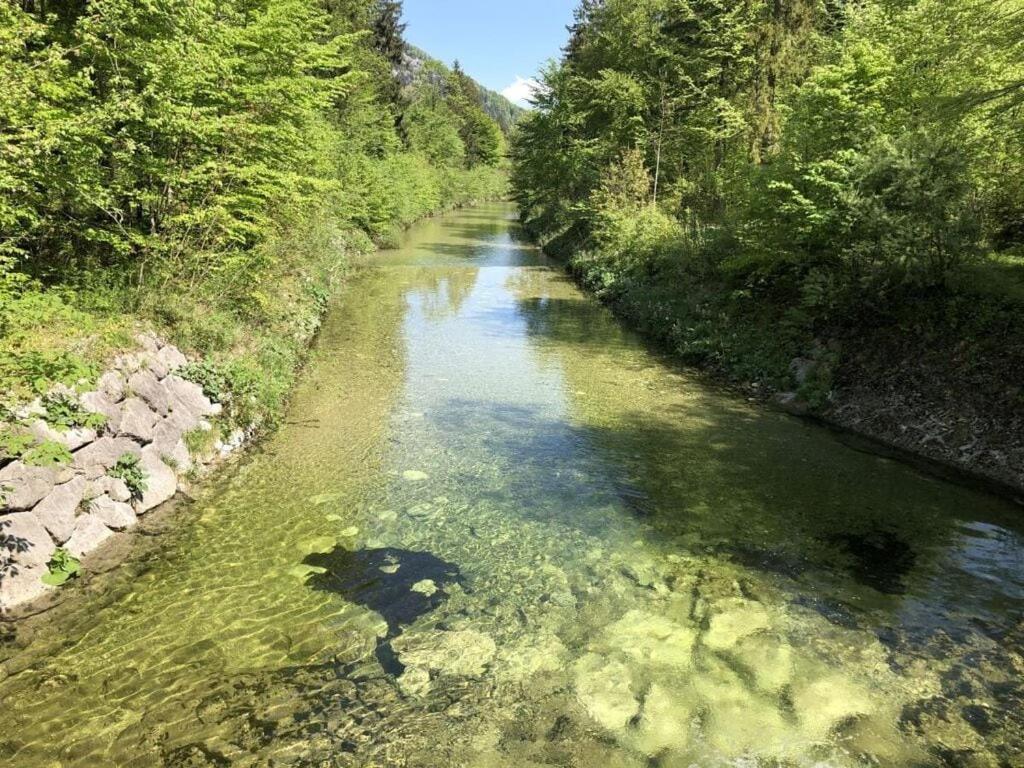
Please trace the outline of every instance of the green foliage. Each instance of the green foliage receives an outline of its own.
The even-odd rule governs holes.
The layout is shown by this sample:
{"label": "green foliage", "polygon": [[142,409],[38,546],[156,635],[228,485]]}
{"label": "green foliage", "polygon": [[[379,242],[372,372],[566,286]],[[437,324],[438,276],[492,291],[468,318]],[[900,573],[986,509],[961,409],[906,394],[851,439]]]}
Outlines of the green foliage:
{"label": "green foliage", "polygon": [[95,429],[101,429],[106,423],[106,418],[103,414],[91,413],[84,410],[78,400],[72,393],[57,391],[49,393],[42,398],[42,405],[46,412],[45,421],[52,426],[65,430],[83,427]]}
{"label": "green foliage", "polygon": [[54,441],[45,441],[25,451],[21,457],[25,464],[41,467],[60,466],[66,466],[72,462],[72,455],[64,444]]}
{"label": "green foliage", "polygon": [[[281,411],[293,373],[350,256],[387,241],[418,217],[477,200],[504,195],[504,134],[487,110],[511,119],[517,110],[464,77],[456,81],[446,68],[430,63],[419,78],[404,71],[414,55],[403,39],[400,2],[388,0],[98,0],[88,3],[0,3],[0,123],[4,134],[0,173],[0,406],[12,406],[49,392],[57,382],[72,387],[95,378],[115,352],[131,345],[137,326],[154,326],[183,346],[215,359],[233,421],[270,424]],[[82,421],[79,416],[57,406],[52,419],[62,427]]]}
{"label": "green foliage", "polygon": [[[520,123],[511,151],[513,193],[528,228],[555,254],[566,254],[581,279],[683,355],[724,369],[737,377],[789,386],[788,361],[807,354],[818,336],[905,322],[907,298],[922,297],[940,307],[993,270],[993,249],[1011,251],[1024,235],[1024,167],[1020,110],[1024,104],[1024,52],[1019,34],[1024,13],[1022,0],[820,3],[809,0],[730,2],[721,0],[604,0],[581,3],[563,60],[545,71],[537,110]],[[821,379],[807,383],[806,397],[822,405],[840,360],[817,366]],[[1011,339],[996,316],[989,314],[989,328]],[[1003,281],[1005,297],[1016,281]]]}
{"label": "green foliage", "polygon": [[0,431],[0,462],[18,459],[28,451],[35,443],[35,439],[29,432],[5,425]]}
{"label": "green foliage", "polygon": [[42,576],[43,583],[51,586],[58,587],[65,585],[68,581],[78,578],[82,570],[80,561],[63,548],[58,548],[54,553],[48,564],[48,573]]}
{"label": "green foliage", "polygon": [[117,461],[114,466],[107,472],[108,476],[122,480],[128,488],[134,498],[139,499],[145,494],[148,486],[145,472],[142,467],[139,457],[132,454],[124,454]]}

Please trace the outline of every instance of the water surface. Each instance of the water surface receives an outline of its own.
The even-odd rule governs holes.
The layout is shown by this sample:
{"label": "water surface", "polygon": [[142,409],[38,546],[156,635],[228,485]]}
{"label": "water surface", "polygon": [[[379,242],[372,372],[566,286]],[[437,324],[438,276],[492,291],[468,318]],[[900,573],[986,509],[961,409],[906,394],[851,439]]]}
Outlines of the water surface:
{"label": "water surface", "polygon": [[1024,526],[1019,508],[842,445],[828,432],[717,391],[661,360],[519,237],[510,207],[491,205],[416,226],[402,249],[378,256],[352,281],[329,316],[282,430],[180,512],[129,566],[84,585],[58,612],[0,634],[0,763],[22,768],[88,766],[581,766],[1014,766],[1024,764]]}

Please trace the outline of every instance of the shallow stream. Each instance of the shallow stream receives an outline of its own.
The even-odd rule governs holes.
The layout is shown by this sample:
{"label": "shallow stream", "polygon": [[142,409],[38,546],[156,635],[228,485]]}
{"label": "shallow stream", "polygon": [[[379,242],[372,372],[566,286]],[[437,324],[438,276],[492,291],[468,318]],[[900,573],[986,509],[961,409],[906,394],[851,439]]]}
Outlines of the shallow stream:
{"label": "shallow stream", "polygon": [[488,206],[428,221],[412,229],[403,248],[377,256],[349,285],[330,314],[282,429],[162,526],[152,523],[132,564],[82,585],[57,612],[0,631],[0,764],[29,768],[199,766],[631,767],[1024,766],[1024,510],[845,445],[827,431],[714,390],[654,354],[519,236],[510,206]]}

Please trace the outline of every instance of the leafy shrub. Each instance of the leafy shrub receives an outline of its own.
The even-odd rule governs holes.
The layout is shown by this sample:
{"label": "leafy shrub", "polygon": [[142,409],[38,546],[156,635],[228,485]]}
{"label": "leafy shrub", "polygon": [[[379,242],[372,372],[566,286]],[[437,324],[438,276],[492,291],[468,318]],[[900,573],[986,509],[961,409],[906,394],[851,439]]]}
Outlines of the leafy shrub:
{"label": "leafy shrub", "polygon": [[132,454],[124,454],[108,472],[108,476],[122,480],[128,488],[134,498],[138,499],[142,497],[148,488],[145,472],[143,471],[139,457]]}

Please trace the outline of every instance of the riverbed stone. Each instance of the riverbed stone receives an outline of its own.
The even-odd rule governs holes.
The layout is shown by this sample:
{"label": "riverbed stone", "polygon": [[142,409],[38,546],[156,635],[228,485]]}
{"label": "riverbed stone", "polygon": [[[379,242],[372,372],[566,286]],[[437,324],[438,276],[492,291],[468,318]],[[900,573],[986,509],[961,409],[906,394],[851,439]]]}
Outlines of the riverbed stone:
{"label": "riverbed stone", "polygon": [[55,551],[56,547],[45,527],[32,512],[19,512],[0,517],[0,564],[13,564],[26,567],[45,566],[50,560]]}
{"label": "riverbed stone", "polygon": [[97,550],[116,534],[96,515],[90,513],[77,517],[74,531],[69,540],[65,543],[64,547],[73,557],[81,558]]}
{"label": "riverbed stone", "polygon": [[407,667],[419,667],[447,675],[467,677],[477,677],[483,674],[485,668],[495,657],[497,650],[496,644],[490,636],[474,630],[459,630],[426,633],[419,635],[404,635],[393,641],[392,646],[398,652],[400,662]]}
{"label": "riverbed stone", "polygon": [[159,452],[152,445],[142,450],[140,464],[146,479],[146,489],[141,498],[135,502],[135,511],[139,514],[143,514],[148,511],[171,499],[177,491],[177,477],[175,473],[163,460]]}
{"label": "riverbed stone", "polygon": [[576,694],[580,702],[592,719],[604,728],[613,732],[623,731],[638,713],[640,706],[633,692],[629,669],[623,662],[592,653],[582,656],[573,667]]}
{"label": "riverbed stone", "polygon": [[[113,467],[121,457],[127,454],[135,456],[141,456],[142,449],[138,443],[126,437],[104,437],[74,453],[73,458],[73,466],[77,469],[84,471],[92,478],[101,476],[109,469]],[[94,473],[99,467],[99,475]]]}
{"label": "riverbed stone", "polygon": [[84,475],[78,475],[70,481],[57,487],[33,509],[33,513],[57,543],[61,544],[67,541],[73,533],[76,516],[85,493],[87,481]]}
{"label": "riverbed stone", "polygon": [[123,531],[134,527],[138,521],[136,514],[129,504],[117,501],[105,494],[89,502],[89,513],[97,517],[109,528],[116,531]]}
{"label": "riverbed stone", "polygon": [[106,427],[111,433],[116,433],[120,425],[121,413],[120,405],[103,392],[88,392],[81,395],[79,399],[82,408],[89,413],[102,414],[106,419]]}
{"label": "riverbed stone", "polygon": [[688,687],[671,687],[654,682],[644,698],[638,721],[629,739],[634,748],[653,759],[668,751],[678,751],[686,748],[690,741],[696,704]]}
{"label": "riverbed stone", "polygon": [[427,669],[416,667],[407,667],[403,673],[397,680],[398,685],[400,689],[406,696],[421,697],[429,693],[431,685],[430,673]]}
{"label": "riverbed stone", "polygon": [[126,399],[122,405],[122,414],[118,434],[129,437],[147,444],[153,440],[155,423],[161,418],[142,399],[135,397]]}
{"label": "riverbed stone", "polygon": [[716,606],[717,612],[712,615],[708,629],[702,638],[704,645],[713,650],[726,650],[732,647],[743,638],[770,627],[769,613],[765,606],[754,601],[736,598],[736,599],[723,601]]}
{"label": "riverbed stone", "polygon": [[161,416],[167,416],[171,406],[171,398],[168,389],[157,378],[152,371],[147,368],[130,375],[128,382],[128,389],[130,393],[142,399],[154,411]]}
{"label": "riverbed stone", "polygon": [[20,511],[32,508],[52,491],[58,480],[58,471],[51,467],[35,467],[20,461],[15,461],[0,469],[0,498],[3,502],[2,508],[11,511]]}
{"label": "riverbed stone", "polygon": [[807,732],[817,738],[825,738],[838,726],[853,718],[870,715],[876,708],[867,689],[839,673],[825,674],[794,690],[792,696],[794,710]]}
{"label": "riverbed stone", "polygon": [[758,688],[764,692],[774,694],[779,692],[792,681],[794,665],[794,655],[792,647],[782,639],[767,632],[759,632],[740,639],[730,652],[731,656],[748,671]]}
{"label": "riverbed stone", "polygon": [[688,669],[692,666],[696,634],[695,630],[680,625],[663,616],[638,610],[631,610],[619,620],[605,627],[594,646],[595,650],[618,653],[645,664],[674,667],[680,669]]}
{"label": "riverbed stone", "polygon": [[742,756],[760,756],[772,761],[782,757],[787,745],[807,743],[809,740],[792,718],[786,714],[776,698],[763,695],[751,689],[741,675],[728,664],[714,657],[706,658],[700,674],[692,677],[690,683],[702,712],[702,729],[706,742],[725,758],[730,759]]}

